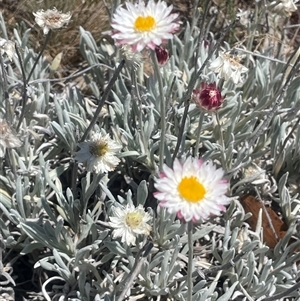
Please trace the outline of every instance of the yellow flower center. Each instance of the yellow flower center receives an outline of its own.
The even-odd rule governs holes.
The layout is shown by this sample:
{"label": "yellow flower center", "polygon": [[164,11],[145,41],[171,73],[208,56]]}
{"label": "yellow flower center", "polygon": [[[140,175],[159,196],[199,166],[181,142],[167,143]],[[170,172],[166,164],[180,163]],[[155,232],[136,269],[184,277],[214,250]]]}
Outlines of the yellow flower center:
{"label": "yellow flower center", "polygon": [[134,26],[134,28],[138,31],[144,32],[149,31],[153,29],[155,25],[155,20],[152,16],[148,16],[144,17],[143,16],[139,16],[135,21]]}
{"label": "yellow flower center", "polygon": [[131,212],[133,213],[128,213],[125,220],[127,225],[131,228],[135,228],[139,226],[140,225],[142,221],[142,217],[140,213],[136,212]]}
{"label": "yellow flower center", "polygon": [[90,153],[94,156],[97,157],[101,157],[105,155],[108,151],[108,146],[107,142],[103,141],[99,141],[101,142],[94,143],[92,142],[89,148]]}
{"label": "yellow flower center", "polygon": [[200,183],[196,177],[192,176],[190,177],[184,177],[179,184],[177,188],[180,195],[183,198],[187,201],[192,203],[196,203],[202,200],[206,194],[206,190],[202,183]]}

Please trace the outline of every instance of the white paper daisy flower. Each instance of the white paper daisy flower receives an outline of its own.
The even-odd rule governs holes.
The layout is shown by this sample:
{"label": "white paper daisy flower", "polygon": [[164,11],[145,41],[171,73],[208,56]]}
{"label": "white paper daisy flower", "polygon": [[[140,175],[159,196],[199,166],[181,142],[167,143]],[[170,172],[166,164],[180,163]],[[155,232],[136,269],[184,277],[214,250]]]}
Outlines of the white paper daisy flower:
{"label": "white paper daisy flower", "polygon": [[209,69],[215,72],[219,77],[224,79],[226,80],[233,79],[231,80],[235,83],[233,84],[238,84],[239,82],[243,82],[243,74],[248,72],[248,68],[247,68],[241,64],[240,63],[240,58],[237,56],[230,56],[229,54],[225,53],[221,53],[218,58],[213,61],[210,65]]}
{"label": "white paper daisy flower", "polygon": [[173,38],[173,33],[178,30],[179,26],[178,22],[173,22],[178,16],[178,14],[171,14],[172,9],[172,5],[168,6],[165,1],[159,1],[156,3],[152,0],[150,0],[146,6],[144,1],[140,1],[135,5],[129,2],[126,2],[126,9],[120,6],[117,9],[112,19],[112,26],[114,30],[112,36],[116,41],[116,45],[131,45],[134,51],[140,51],[147,47],[154,50],[156,45],[160,45],[164,41]]}
{"label": "white paper daisy flower", "polygon": [[35,22],[42,28],[45,35],[49,32],[50,29],[57,29],[61,28],[70,21],[71,17],[71,13],[70,12],[66,13],[66,14],[59,11],[55,8],[51,9],[53,10],[49,9],[45,11],[44,10],[40,10],[32,14],[35,16]]}
{"label": "white paper daisy flower", "polygon": [[128,205],[124,208],[114,207],[112,209],[114,216],[110,218],[110,226],[114,228],[112,235],[113,238],[121,237],[121,242],[125,243],[128,245],[135,245],[137,235],[144,235],[148,236],[151,230],[151,226],[147,223],[152,218],[150,214],[144,211],[142,204],[135,208],[133,205]]}
{"label": "white paper daisy flower", "polygon": [[84,142],[79,143],[80,150],[76,153],[75,160],[82,162],[86,162],[88,171],[94,171],[97,173],[106,173],[110,171],[113,171],[120,161],[121,160],[114,155],[121,150],[122,146],[110,138],[108,134],[104,136],[100,133],[95,133],[90,141]]}
{"label": "white paper daisy flower", "polygon": [[222,169],[218,169],[209,161],[204,163],[201,159],[189,157],[182,163],[177,159],[174,161],[173,170],[166,165],[163,166],[163,171],[160,176],[160,178],[156,178],[154,186],[158,191],[153,194],[158,200],[160,206],[165,207],[171,213],[176,213],[179,218],[187,222],[192,221],[204,220],[213,215],[219,215],[221,211],[225,211],[225,205],[229,204],[230,200],[225,194],[228,188],[227,181],[222,179],[224,173]]}

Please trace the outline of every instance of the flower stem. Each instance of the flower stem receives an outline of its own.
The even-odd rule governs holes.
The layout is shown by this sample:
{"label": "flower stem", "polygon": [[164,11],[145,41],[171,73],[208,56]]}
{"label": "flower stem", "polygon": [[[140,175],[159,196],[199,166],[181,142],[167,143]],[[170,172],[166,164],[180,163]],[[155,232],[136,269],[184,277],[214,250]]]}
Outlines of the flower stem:
{"label": "flower stem", "polygon": [[23,82],[22,95],[22,108],[18,123],[16,129],[17,133],[18,132],[22,123],[23,119],[25,115],[25,111],[27,100],[27,82],[25,73],[24,66],[20,53],[16,44],[15,45],[15,50],[18,57],[19,62],[21,67],[22,77]]}
{"label": "flower stem", "polygon": [[17,174],[16,161],[15,156],[13,152],[13,149],[9,148],[7,148],[7,152],[11,165],[11,169],[15,179],[16,182],[17,179]]}
{"label": "flower stem", "polygon": [[165,107],[165,103],[163,95],[164,95],[163,88],[163,83],[161,74],[159,68],[158,62],[155,51],[152,51],[151,54],[155,73],[158,79],[159,90],[160,98],[160,112],[161,130],[159,154],[159,170],[162,170],[163,165],[164,161],[164,152],[165,142],[166,126],[166,122],[165,117],[166,119]]}
{"label": "flower stem", "polygon": [[47,34],[42,48],[38,55],[37,59],[36,59],[32,68],[27,78],[27,81],[28,83],[30,79],[38,62],[44,51],[50,39],[51,34],[51,30],[49,30],[48,34]]}
{"label": "flower stem", "polygon": [[144,126],[143,117],[142,102],[137,81],[137,76],[134,70],[132,70],[132,75],[131,77],[133,82],[132,93],[132,98],[137,101],[137,104],[140,108],[138,116],[138,120],[139,124],[138,131],[140,135],[142,142],[141,147],[142,153],[147,153],[147,157],[149,155],[148,150],[148,145],[149,141],[146,141],[144,132],[143,130]]}
{"label": "flower stem", "polygon": [[189,100],[187,100],[186,103],[181,121],[181,122],[178,134],[177,141],[173,154],[172,159],[172,161],[173,163],[177,155],[181,144],[182,144],[182,140],[185,128],[185,125],[187,118],[189,107]]}
{"label": "flower stem", "polygon": [[9,97],[8,88],[7,75],[4,64],[3,59],[1,53],[0,54],[0,62],[2,77],[2,84],[4,96],[6,110],[5,114],[5,118],[8,123],[12,123],[12,116],[10,108]]}
{"label": "flower stem", "polygon": [[200,113],[198,124],[197,131],[196,146],[195,144],[194,156],[197,157],[198,157],[198,151],[201,137],[200,139],[201,134],[202,126],[202,125],[204,117],[204,113],[202,110]]}
{"label": "flower stem", "polygon": [[125,64],[125,60],[122,60],[116,69],[115,72],[109,82],[105,89],[101,99],[99,103],[93,118],[90,123],[88,127],[84,133],[80,141],[81,142],[83,142],[87,137],[89,133],[94,126],[96,122],[107,97],[112,88],[113,85],[117,79],[121,71]]}
{"label": "flower stem", "polygon": [[216,114],[216,118],[218,126],[220,138],[221,146],[222,147],[221,156],[222,167],[227,170],[226,161],[225,150],[225,146],[223,134],[221,126],[219,116],[217,112]]}
{"label": "flower stem", "polygon": [[193,278],[192,276],[194,267],[193,262],[193,222],[189,220],[188,225],[188,267],[187,276],[188,286],[188,290],[187,301],[192,301],[193,283]]}

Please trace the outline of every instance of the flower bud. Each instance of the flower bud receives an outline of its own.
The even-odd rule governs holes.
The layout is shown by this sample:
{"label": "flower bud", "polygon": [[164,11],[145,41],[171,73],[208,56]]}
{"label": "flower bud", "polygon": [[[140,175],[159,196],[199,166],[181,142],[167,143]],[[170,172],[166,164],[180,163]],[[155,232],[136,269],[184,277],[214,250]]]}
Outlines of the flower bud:
{"label": "flower bud", "polygon": [[215,83],[211,83],[209,84],[205,83],[201,83],[201,87],[197,89],[194,89],[192,95],[192,99],[195,103],[197,107],[205,110],[210,111],[218,110],[222,104],[224,100],[225,96],[221,96],[221,91],[217,88]]}
{"label": "flower bud", "polygon": [[160,46],[156,46],[155,49],[155,51],[158,63],[161,65],[163,65],[167,62],[169,58],[169,54],[168,50]]}

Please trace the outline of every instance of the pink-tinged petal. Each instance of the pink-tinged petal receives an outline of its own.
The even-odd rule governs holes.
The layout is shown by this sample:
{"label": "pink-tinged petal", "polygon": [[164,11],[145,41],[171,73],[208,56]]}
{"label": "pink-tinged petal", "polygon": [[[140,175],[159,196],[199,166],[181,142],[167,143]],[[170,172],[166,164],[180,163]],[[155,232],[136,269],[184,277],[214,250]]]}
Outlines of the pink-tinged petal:
{"label": "pink-tinged petal", "polygon": [[225,212],[226,211],[226,207],[222,205],[219,205],[219,207],[220,211],[224,211]]}
{"label": "pink-tinged petal", "polygon": [[166,176],[167,175],[163,172],[160,172],[159,174],[160,178],[165,178]]}
{"label": "pink-tinged petal", "polygon": [[151,42],[147,44],[148,48],[153,49],[151,50],[155,50],[156,44],[153,42]]}
{"label": "pink-tinged petal", "polygon": [[[230,199],[225,195],[228,189],[228,184],[226,180],[222,179],[224,172],[221,168],[217,169],[215,165],[211,161],[205,162],[200,158],[188,157],[181,162],[177,159],[174,160],[173,169],[165,165],[163,166],[165,176],[162,178],[156,178],[154,185],[158,192],[154,192],[154,196],[158,201],[159,205],[168,208],[169,213],[176,213],[178,218],[182,219],[187,222],[207,219],[211,215],[220,215],[221,212],[226,210],[225,206],[230,203]],[[199,193],[199,189],[194,189],[195,185],[200,187],[202,184],[205,194]],[[183,189],[179,188],[184,180]]]}
{"label": "pink-tinged petal", "polygon": [[196,223],[199,219],[198,219],[194,217],[192,218],[192,222]]}
{"label": "pink-tinged petal", "polygon": [[181,211],[178,211],[177,213],[177,217],[184,222],[185,222],[185,220],[184,216],[183,216]]}
{"label": "pink-tinged petal", "polygon": [[[173,33],[179,29],[179,23],[175,20],[178,18],[178,14],[171,14],[172,6],[168,6],[163,0],[156,3],[153,1],[149,1],[147,5],[141,0],[136,4],[125,3],[126,9],[120,6],[117,8],[112,20],[112,27],[118,30],[119,34],[118,35],[114,34],[112,36],[115,40],[117,45],[133,45],[133,49],[136,51],[141,51],[145,48],[149,48],[153,50],[158,46],[162,44],[164,40],[173,39]],[[154,25],[149,27],[145,26],[145,28],[136,24],[136,21],[139,16],[145,18],[149,16],[155,19]]]}
{"label": "pink-tinged petal", "polygon": [[201,158],[200,157],[197,161],[199,168],[203,165],[203,159]]}
{"label": "pink-tinged petal", "polygon": [[221,184],[228,184],[228,181],[226,179],[220,180],[219,184],[220,183]]}

